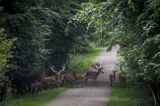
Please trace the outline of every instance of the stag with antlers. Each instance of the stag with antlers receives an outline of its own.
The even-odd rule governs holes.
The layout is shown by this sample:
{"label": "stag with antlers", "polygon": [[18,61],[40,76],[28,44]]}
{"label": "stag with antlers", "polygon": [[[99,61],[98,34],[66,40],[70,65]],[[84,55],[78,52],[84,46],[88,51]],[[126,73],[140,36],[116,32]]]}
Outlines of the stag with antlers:
{"label": "stag with antlers", "polygon": [[96,69],[96,72],[91,70],[92,71],[87,71],[85,75],[86,84],[88,82],[86,81],[90,79],[93,80],[93,85],[95,82],[96,87],[97,85],[97,80],[98,76],[102,73],[104,73],[103,70],[104,69],[102,64],[101,64],[97,62],[98,63],[96,63],[92,65],[93,69]]}
{"label": "stag with antlers", "polygon": [[52,66],[50,66],[51,71],[55,73],[57,75],[49,76],[51,77],[46,77],[42,78],[42,83],[44,88],[47,89],[45,88],[50,88],[56,86],[56,85],[59,86],[60,85],[62,81],[61,77],[61,73],[65,70],[65,65],[63,65],[61,70],[56,70],[54,65]]}

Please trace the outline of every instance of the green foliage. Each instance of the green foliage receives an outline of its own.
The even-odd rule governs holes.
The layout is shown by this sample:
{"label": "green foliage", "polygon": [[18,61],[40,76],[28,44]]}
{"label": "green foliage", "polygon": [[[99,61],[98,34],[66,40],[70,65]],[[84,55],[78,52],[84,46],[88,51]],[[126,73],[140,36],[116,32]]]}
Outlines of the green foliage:
{"label": "green foliage", "polygon": [[1,58],[0,65],[0,72],[2,72],[4,68],[5,67],[8,60],[8,58],[12,57],[11,56],[11,52],[10,52],[13,42],[13,40],[11,39],[7,39],[3,32],[4,32],[4,29],[2,28],[0,28],[0,42],[1,40],[0,45],[0,60]]}
{"label": "green foliage", "polygon": [[8,77],[5,76],[5,69],[7,65],[8,59],[11,58],[11,48],[15,39],[7,39],[6,35],[4,33],[4,29],[2,28],[0,28],[0,100],[7,99],[8,95],[12,94],[11,93],[11,83],[8,78]]}
{"label": "green foliage", "polygon": [[[110,26],[107,24],[110,24],[110,22],[108,18],[112,18],[111,17],[106,15],[107,12],[105,11],[112,11],[108,9],[110,7],[110,3],[101,2],[97,3],[96,4],[91,2],[92,3],[88,2],[90,3],[82,3],[81,6],[81,10],[78,11],[76,15],[72,18],[74,21],[78,21],[76,22],[82,23],[86,22],[87,24],[87,29],[90,34],[90,35],[89,39],[94,42],[95,42],[97,46],[105,46],[107,45],[106,41],[109,37],[108,33]],[[90,31],[90,30],[94,28],[94,30]]]}
{"label": "green foliage", "polygon": [[116,38],[121,47],[121,50],[124,51],[125,60],[127,61],[129,69],[129,72],[133,82],[137,85],[141,84],[140,85],[141,87],[145,85],[147,85],[147,89],[148,88],[148,84],[156,95],[157,102],[159,102],[159,98],[160,94],[158,90],[160,82],[159,81],[159,56],[158,58],[159,50],[159,45],[160,43],[158,39],[159,39],[159,35],[160,31],[158,30],[160,25],[159,22],[159,11],[158,9],[160,5],[158,2],[154,1],[155,2],[150,2],[150,0],[129,0],[127,1],[118,1],[116,2],[120,5],[116,5],[116,11],[114,11],[113,15],[115,15],[116,21],[120,27],[118,27],[119,34],[120,36]]}
{"label": "green foliage", "polygon": [[[9,62],[9,66],[8,70],[7,75],[11,80],[12,78],[12,84],[15,85],[17,90],[22,93],[24,93],[30,88],[28,88],[32,82],[36,79],[40,78],[44,69],[43,67],[45,60],[45,53],[46,55],[45,48],[45,40],[44,35],[45,37],[48,33],[45,32],[49,32],[46,25],[44,25],[36,20],[30,13],[26,13],[18,16],[13,16],[10,18],[8,18],[7,27],[8,25],[7,30],[10,36],[14,36],[17,37],[17,40],[14,46],[16,47],[14,48],[13,49],[13,56]],[[21,83],[19,82],[22,81]]]}

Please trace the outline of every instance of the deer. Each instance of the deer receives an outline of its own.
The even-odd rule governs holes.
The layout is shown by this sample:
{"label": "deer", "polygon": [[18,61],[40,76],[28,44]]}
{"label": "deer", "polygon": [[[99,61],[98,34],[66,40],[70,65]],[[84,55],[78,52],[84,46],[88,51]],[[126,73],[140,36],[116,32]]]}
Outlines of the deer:
{"label": "deer", "polygon": [[119,76],[120,86],[125,87],[126,83],[127,73],[126,73],[122,72],[124,73],[119,73]]}
{"label": "deer", "polygon": [[42,83],[40,82],[36,82],[38,81],[34,82],[33,85],[32,83],[30,87],[31,93],[32,94],[39,92],[42,88]]}
{"label": "deer", "polygon": [[96,72],[91,70],[92,71],[87,71],[85,74],[85,81],[87,82],[88,79],[92,79],[93,81],[93,85],[95,82],[96,87],[97,85],[97,80],[98,76],[102,73],[104,73],[103,70],[104,68],[102,64],[101,66],[101,64],[97,62],[98,63],[93,64],[92,67],[97,70]]}
{"label": "deer", "polygon": [[[82,84],[85,79],[85,73],[82,73],[76,72],[72,75],[74,75],[75,80],[77,84],[80,84],[81,88],[82,86]],[[80,83],[78,83],[78,82],[79,82]]]}
{"label": "deer", "polygon": [[74,73],[72,72],[65,72],[67,73],[62,73],[61,78],[64,84],[64,85],[68,84],[72,87],[74,83],[75,79]]}
{"label": "deer", "polygon": [[111,74],[109,75],[110,81],[110,86],[112,87],[113,86],[114,76],[115,75]]}
{"label": "deer", "polygon": [[110,74],[109,73],[110,85],[112,88],[113,84],[113,83],[116,79],[116,74],[117,70],[113,70],[112,72],[114,73]]}
{"label": "deer", "polygon": [[65,65],[62,66],[62,69],[57,71],[55,68],[54,64],[53,66],[50,66],[51,71],[55,73],[57,75],[49,76],[51,77],[46,77],[42,78],[42,83],[45,89],[48,88],[56,86],[55,85],[59,86],[62,81],[61,77],[61,73],[65,70]]}
{"label": "deer", "polygon": [[47,77],[43,77],[41,81],[42,81],[43,87],[45,89],[53,87],[54,83],[54,81],[55,83],[57,79],[55,75],[53,76]]}

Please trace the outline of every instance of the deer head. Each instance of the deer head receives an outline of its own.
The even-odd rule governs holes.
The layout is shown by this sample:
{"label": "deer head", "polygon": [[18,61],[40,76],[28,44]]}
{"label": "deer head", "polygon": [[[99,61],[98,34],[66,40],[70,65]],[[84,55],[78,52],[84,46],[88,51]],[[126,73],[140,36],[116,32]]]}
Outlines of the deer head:
{"label": "deer head", "polygon": [[50,66],[51,71],[55,73],[56,75],[60,76],[60,75],[65,69],[65,65],[66,64],[62,65],[62,69],[60,70],[56,70],[54,65],[52,66]]}

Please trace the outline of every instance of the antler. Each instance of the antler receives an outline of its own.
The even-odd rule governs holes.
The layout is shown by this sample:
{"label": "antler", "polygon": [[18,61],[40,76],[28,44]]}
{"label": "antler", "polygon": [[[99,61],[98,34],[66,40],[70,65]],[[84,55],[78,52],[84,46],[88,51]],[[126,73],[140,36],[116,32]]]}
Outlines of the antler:
{"label": "antler", "polygon": [[103,65],[98,62],[96,63],[95,63],[91,66],[94,68],[98,70],[101,69],[103,69]]}
{"label": "antler", "polygon": [[57,71],[56,69],[55,71],[55,66],[53,65],[52,67],[50,64],[50,67],[51,71],[58,75],[65,70],[65,65],[66,64],[62,65],[62,69]]}
{"label": "antler", "polygon": [[55,69],[54,65],[52,66],[50,66],[51,71],[55,73],[57,73],[57,71]]}
{"label": "antler", "polygon": [[98,63],[94,63],[93,65],[92,63],[92,67],[96,69],[98,68],[96,68],[97,64]]}
{"label": "antler", "polygon": [[64,63],[62,66],[62,70],[59,71],[62,72],[64,71],[66,67]]}

